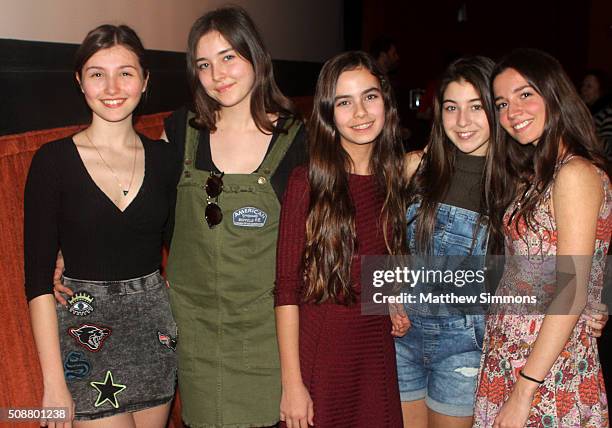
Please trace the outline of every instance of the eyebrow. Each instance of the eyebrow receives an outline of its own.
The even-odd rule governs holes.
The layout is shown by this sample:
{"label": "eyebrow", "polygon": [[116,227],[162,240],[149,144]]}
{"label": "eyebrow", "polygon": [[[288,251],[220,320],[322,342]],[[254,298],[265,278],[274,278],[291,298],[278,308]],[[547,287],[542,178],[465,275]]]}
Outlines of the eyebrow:
{"label": "eyebrow", "polygon": [[[474,98],[467,101],[469,103],[476,102],[480,102],[483,100],[480,98]],[[442,101],[442,104],[449,102],[451,102],[457,104],[457,101],[450,99],[446,99]]]}
{"label": "eyebrow", "polygon": [[[364,95],[370,92],[376,92],[381,93],[381,90],[377,87],[372,87],[362,91],[360,95]],[[335,97],[334,96],[334,101],[336,101],[340,99],[351,98],[352,98],[352,95],[339,95]]]}
{"label": "eyebrow", "polygon": [[[216,56],[222,55],[228,52],[233,51],[234,51],[234,48],[230,47],[217,52]],[[196,58],[196,60],[194,61],[198,62],[203,60],[207,60],[207,58],[205,57],[199,57],[201,58]]]}
{"label": "eyebrow", "polygon": [[[86,71],[92,69],[100,69],[104,70],[105,68],[105,67],[93,65],[94,66],[89,66],[85,69]],[[136,69],[138,68],[132,65],[120,65],[120,66],[116,68],[131,68]]]}
{"label": "eyebrow", "polygon": [[[512,91],[513,94],[521,91],[527,88],[531,88],[535,90],[532,85],[528,84],[521,86],[513,90]],[[505,97],[500,96],[496,96],[498,97],[495,97],[494,102]]]}

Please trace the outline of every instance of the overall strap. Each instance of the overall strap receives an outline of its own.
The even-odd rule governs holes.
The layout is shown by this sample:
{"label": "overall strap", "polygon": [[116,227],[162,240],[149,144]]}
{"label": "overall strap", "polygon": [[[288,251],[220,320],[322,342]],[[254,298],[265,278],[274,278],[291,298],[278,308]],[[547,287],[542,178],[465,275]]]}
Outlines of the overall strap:
{"label": "overall strap", "polygon": [[276,139],[273,147],[262,163],[258,171],[260,173],[270,178],[274,173],[281,162],[296,136],[301,127],[303,126],[301,122],[293,118],[288,118],[282,128],[288,132],[284,133],[280,133]]}
{"label": "overall strap", "polygon": [[199,141],[199,137],[200,135],[199,130],[196,129],[189,124],[190,120],[195,117],[195,113],[189,110],[187,114],[185,139],[184,168],[187,169],[192,169],[195,164],[196,153]]}

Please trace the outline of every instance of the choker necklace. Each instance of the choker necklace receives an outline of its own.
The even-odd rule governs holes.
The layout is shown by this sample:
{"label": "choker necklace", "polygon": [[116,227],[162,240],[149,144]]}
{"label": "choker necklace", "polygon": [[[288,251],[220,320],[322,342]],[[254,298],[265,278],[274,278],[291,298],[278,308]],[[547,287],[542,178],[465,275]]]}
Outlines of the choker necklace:
{"label": "choker necklace", "polygon": [[97,147],[90,138],[86,130],[83,133],[88,141],[93,146],[103,163],[106,167],[111,173],[114,177],[124,197],[127,196],[132,185],[133,180],[135,171],[136,155],[136,136],[134,136],[133,143],[134,149],[134,153],[132,171],[130,181],[127,189],[124,189],[117,175],[111,166],[105,161]]}

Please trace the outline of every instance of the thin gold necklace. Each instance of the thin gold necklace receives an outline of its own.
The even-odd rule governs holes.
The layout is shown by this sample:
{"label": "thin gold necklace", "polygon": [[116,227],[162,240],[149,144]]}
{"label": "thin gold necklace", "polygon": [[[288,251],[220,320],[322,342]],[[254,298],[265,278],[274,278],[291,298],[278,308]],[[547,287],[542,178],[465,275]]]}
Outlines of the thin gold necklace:
{"label": "thin gold necklace", "polygon": [[134,153],[132,171],[130,181],[126,190],[124,188],[119,179],[117,175],[111,166],[105,161],[97,147],[90,138],[86,130],[83,133],[87,139],[94,148],[105,166],[111,173],[114,177],[119,187],[123,194],[123,198],[127,196],[132,185],[135,172],[136,154],[136,135],[134,135],[133,144]]}

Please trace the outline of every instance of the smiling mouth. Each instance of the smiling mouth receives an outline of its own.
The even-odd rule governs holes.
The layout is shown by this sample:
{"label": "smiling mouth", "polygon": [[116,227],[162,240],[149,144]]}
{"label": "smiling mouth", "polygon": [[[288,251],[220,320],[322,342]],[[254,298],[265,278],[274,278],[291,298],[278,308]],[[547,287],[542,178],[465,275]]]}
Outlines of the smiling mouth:
{"label": "smiling mouth", "polygon": [[457,136],[458,135],[460,139],[466,140],[471,138],[472,136],[476,134],[476,131],[470,131],[466,132],[457,132]]}
{"label": "smiling mouth", "polygon": [[531,124],[532,120],[526,120],[512,126],[512,128],[516,131],[520,131],[526,127]]}
{"label": "smiling mouth", "polygon": [[351,126],[351,129],[358,131],[361,131],[366,130],[372,127],[374,123],[374,121],[371,121],[369,122],[357,125]]}
{"label": "smiling mouth", "polygon": [[220,86],[215,89],[217,93],[222,93],[226,92],[234,86],[234,83],[233,83],[225,85],[221,86]]}
{"label": "smiling mouth", "polygon": [[107,107],[114,108],[121,106],[126,100],[127,99],[111,99],[107,100],[101,100],[103,104]]}

